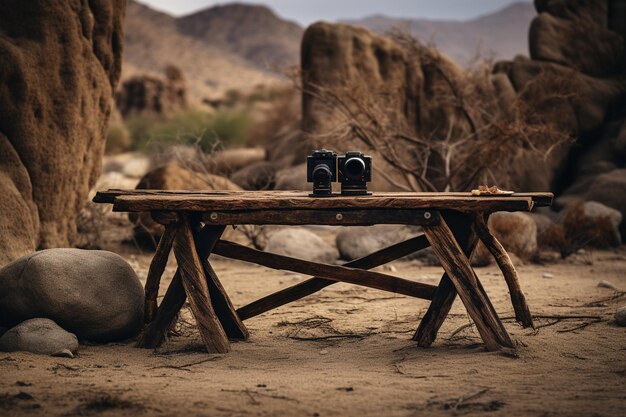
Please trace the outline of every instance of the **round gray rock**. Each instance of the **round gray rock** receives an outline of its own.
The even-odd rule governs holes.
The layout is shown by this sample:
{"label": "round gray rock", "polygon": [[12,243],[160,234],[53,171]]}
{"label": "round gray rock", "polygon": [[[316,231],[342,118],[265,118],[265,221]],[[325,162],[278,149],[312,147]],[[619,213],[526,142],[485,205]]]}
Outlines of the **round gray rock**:
{"label": "round gray rock", "polygon": [[626,305],[622,307],[618,308],[615,314],[615,319],[617,324],[621,326],[626,326]]}
{"label": "round gray rock", "polygon": [[41,318],[35,318],[23,322],[9,330],[0,338],[0,351],[8,352],[23,351],[39,354],[50,355],[66,350],[73,352],[77,352],[79,345],[78,340],[76,336],[60,327],[52,320]]}
{"label": "round gray rock", "polygon": [[264,249],[267,252],[298,258],[314,262],[327,263],[332,263],[336,261],[339,255],[337,249],[327,243],[317,235],[303,228],[288,228],[275,232],[270,236]]}
{"label": "round gray rock", "polygon": [[106,342],[123,339],[137,334],[143,323],[143,288],[135,272],[123,258],[116,254],[105,251],[91,251],[76,249],[48,249],[22,257],[0,269],[0,326],[12,327],[21,322],[33,318],[44,317],[52,320],[65,329],[77,335],[79,339]]}
{"label": "round gray rock", "polygon": [[336,237],[336,244],[343,259],[350,260],[361,258],[386,247],[413,237],[418,234],[418,230],[407,226],[387,225],[377,225],[368,227],[355,227],[342,230]]}

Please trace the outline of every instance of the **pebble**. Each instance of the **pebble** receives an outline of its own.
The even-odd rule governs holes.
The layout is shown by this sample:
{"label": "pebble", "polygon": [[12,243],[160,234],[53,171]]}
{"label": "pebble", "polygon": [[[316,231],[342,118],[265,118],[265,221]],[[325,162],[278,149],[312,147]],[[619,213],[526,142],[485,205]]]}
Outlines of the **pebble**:
{"label": "pebble", "polygon": [[554,278],[554,274],[546,272],[544,273],[543,273],[542,277],[547,279],[551,279]]}
{"label": "pebble", "polygon": [[607,289],[617,290],[617,289],[614,284],[610,282],[605,280],[602,280],[598,282],[597,287],[602,288],[609,288]]}
{"label": "pebble", "polygon": [[621,326],[626,326],[626,306],[621,306],[623,307],[618,308],[615,314],[615,319],[617,324]]}
{"label": "pebble", "polygon": [[327,355],[329,353],[327,349],[324,349],[320,351],[319,354],[322,355]]}
{"label": "pebble", "polygon": [[68,349],[64,349],[62,350],[61,350],[52,354],[52,356],[56,357],[73,358],[74,358],[74,354]]}

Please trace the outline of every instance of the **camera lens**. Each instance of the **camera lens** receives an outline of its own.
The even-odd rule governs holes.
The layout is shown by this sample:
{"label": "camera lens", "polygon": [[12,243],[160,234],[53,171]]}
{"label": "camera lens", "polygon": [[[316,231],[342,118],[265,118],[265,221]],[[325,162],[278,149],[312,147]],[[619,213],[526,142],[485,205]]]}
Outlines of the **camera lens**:
{"label": "camera lens", "polygon": [[345,163],[345,169],[344,167],[346,177],[353,179],[360,179],[363,175],[365,171],[365,165],[364,161],[360,158],[349,158]]}
{"label": "camera lens", "polygon": [[314,169],[312,175],[315,182],[330,182],[331,178],[332,178],[332,173],[328,165],[324,164],[318,164]]}

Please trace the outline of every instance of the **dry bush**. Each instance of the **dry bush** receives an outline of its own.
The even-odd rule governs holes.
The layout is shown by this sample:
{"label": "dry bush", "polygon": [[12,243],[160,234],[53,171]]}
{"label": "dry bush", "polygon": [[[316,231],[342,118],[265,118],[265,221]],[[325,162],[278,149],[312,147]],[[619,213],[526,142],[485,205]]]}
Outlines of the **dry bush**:
{"label": "dry bush", "polygon": [[519,93],[510,106],[503,106],[491,83],[489,66],[485,65],[467,71],[460,76],[454,67],[435,50],[421,45],[416,39],[404,34],[394,34],[395,41],[405,49],[409,62],[418,62],[422,70],[431,80],[424,83],[429,99],[419,103],[419,112],[428,115],[420,120],[408,120],[406,115],[390,110],[389,101],[404,93],[396,91],[375,91],[363,82],[346,83],[340,87],[316,85],[303,78],[293,78],[299,88],[338,114],[338,121],[333,129],[325,134],[312,136],[313,143],[359,143],[372,151],[408,178],[407,185],[395,183],[400,188],[410,190],[437,191],[468,190],[481,183],[496,183],[505,187],[511,182],[506,171],[521,151],[546,161],[555,149],[571,140],[569,133],[537,115],[541,109],[551,106],[555,102],[571,99],[571,91],[565,79],[538,79],[537,83],[555,86],[554,90],[547,90],[539,94],[526,94],[525,90]]}
{"label": "dry bush", "polygon": [[579,250],[586,247],[605,248],[610,247],[612,243],[611,237],[614,229],[613,222],[609,216],[605,216],[594,218],[586,216],[583,204],[579,203],[571,206],[560,224],[555,224],[549,227],[542,236],[541,245],[555,250],[560,253],[563,259],[575,253]]}

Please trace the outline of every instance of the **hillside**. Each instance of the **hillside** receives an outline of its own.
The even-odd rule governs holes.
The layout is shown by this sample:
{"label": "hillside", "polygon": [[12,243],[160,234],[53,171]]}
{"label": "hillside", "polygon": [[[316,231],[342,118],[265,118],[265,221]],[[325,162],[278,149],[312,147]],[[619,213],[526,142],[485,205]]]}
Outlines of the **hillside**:
{"label": "hillside", "polygon": [[531,2],[518,2],[496,12],[466,21],[441,21],[421,19],[410,19],[394,18],[378,15],[359,20],[349,20],[344,22],[365,27],[375,32],[383,34],[393,29],[408,32],[425,43],[432,43],[441,51],[461,65],[467,65],[478,55],[486,58],[509,59],[518,54],[528,54],[527,37],[528,30],[531,20],[536,16],[536,12]]}
{"label": "hillside", "polygon": [[[191,97],[197,100],[231,88],[246,89],[257,85],[277,82],[278,78],[275,74],[243,56],[236,54],[218,38],[212,39],[208,32],[205,39],[197,38],[181,32],[180,28],[185,26],[181,20],[167,14],[156,11],[135,1],[128,1],[125,28],[125,42],[123,72],[123,79],[139,73],[159,73],[170,63],[182,69],[188,80]],[[266,56],[279,56],[280,47],[269,47],[262,49],[262,43],[256,42],[259,48],[256,57],[260,60],[263,56],[263,50],[272,52]],[[299,34],[293,40],[293,48],[299,45]],[[290,52],[285,52],[282,56],[287,56]],[[246,45],[243,40],[238,44]],[[279,42],[274,40],[274,46]],[[204,17],[210,18],[209,13]]]}

